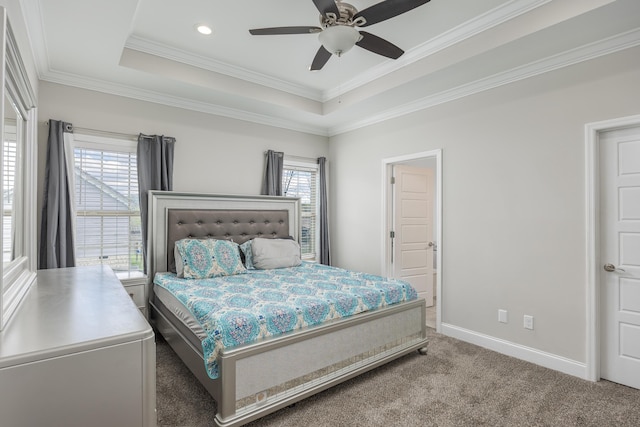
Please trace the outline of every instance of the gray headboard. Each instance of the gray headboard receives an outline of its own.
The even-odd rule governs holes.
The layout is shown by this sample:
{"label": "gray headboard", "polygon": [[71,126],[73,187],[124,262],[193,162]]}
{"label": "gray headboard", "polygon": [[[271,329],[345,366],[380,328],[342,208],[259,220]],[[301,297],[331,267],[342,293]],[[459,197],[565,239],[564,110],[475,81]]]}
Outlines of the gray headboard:
{"label": "gray headboard", "polygon": [[239,244],[256,237],[275,238],[285,238],[290,236],[289,223],[289,210],[254,210],[206,209],[167,209],[167,266],[169,271],[175,272],[174,247],[176,241],[185,238],[210,238],[231,240]]}
{"label": "gray headboard", "polygon": [[298,242],[300,234],[300,202],[298,198],[262,196],[216,195],[209,194],[149,191],[147,261],[147,274],[148,280],[147,297],[151,296],[149,290],[156,272],[170,271],[173,266],[173,249],[175,241],[190,236],[197,238],[230,238],[239,244],[253,237],[286,237],[291,236]]}

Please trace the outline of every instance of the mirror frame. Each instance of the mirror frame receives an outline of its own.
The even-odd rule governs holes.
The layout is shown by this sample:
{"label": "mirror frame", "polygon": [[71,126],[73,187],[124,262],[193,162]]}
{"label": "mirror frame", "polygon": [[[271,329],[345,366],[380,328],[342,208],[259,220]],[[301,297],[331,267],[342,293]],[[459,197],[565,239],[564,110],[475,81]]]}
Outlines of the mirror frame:
{"label": "mirror frame", "polygon": [[[0,103],[0,135],[4,135],[4,101],[6,96],[12,100],[24,119],[22,134],[22,154],[18,167],[22,191],[16,195],[20,200],[15,204],[23,209],[16,217],[20,218],[15,225],[16,244],[22,248],[21,255],[5,265],[0,265],[0,310],[0,331],[4,328],[17,308],[36,278],[37,259],[36,248],[37,244],[36,203],[36,177],[37,169],[36,140],[37,112],[34,93],[30,84],[17,44],[7,17],[7,10],[0,6],[0,70],[2,103]],[[3,154],[0,149],[0,186],[3,186]],[[3,203],[0,197],[0,210],[4,209]],[[0,226],[0,239],[3,231]]]}

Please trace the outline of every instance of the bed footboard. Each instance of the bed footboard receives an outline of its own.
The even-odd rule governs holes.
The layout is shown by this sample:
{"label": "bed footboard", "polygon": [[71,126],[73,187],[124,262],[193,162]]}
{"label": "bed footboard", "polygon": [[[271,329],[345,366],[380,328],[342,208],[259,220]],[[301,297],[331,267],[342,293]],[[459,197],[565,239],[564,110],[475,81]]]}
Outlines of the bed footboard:
{"label": "bed footboard", "polygon": [[414,350],[423,349],[427,344],[425,324],[425,304],[423,299],[336,322],[332,324],[289,335],[270,341],[225,351],[220,358],[221,385],[222,395],[215,421],[220,426],[232,426],[244,424],[404,355]]}
{"label": "bed footboard", "polygon": [[202,355],[202,350],[194,348],[170,320],[151,304],[153,322],[156,328],[217,402],[216,425],[227,427],[242,425],[296,402],[416,350],[424,350],[428,343],[425,324],[426,309],[424,300],[420,299],[341,320],[334,323],[296,332],[254,344],[224,351],[219,360],[221,376],[215,380],[208,377]]}

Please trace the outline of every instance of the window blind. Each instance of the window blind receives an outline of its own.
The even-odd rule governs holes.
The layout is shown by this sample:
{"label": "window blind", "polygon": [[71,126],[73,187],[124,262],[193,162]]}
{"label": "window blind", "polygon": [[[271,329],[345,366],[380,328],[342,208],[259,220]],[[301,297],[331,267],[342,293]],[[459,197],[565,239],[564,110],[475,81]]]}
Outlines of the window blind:
{"label": "window blind", "polygon": [[5,124],[5,128],[3,144],[3,232],[3,240],[2,244],[3,252],[3,262],[11,261],[12,257],[13,211],[13,206],[16,182],[17,162],[17,142],[16,127]]}
{"label": "window blind", "polygon": [[76,214],[76,265],[108,264],[115,272],[142,272],[143,268],[141,241],[141,229],[137,174],[137,165],[135,152],[104,150],[97,148],[76,147],[74,150]]}
{"label": "window blind", "polygon": [[316,235],[317,201],[317,168],[308,168],[297,166],[290,166],[285,163],[283,170],[282,187],[284,196],[300,198],[301,214],[301,232],[300,241],[302,256],[305,259],[316,259],[316,243],[317,239]]}

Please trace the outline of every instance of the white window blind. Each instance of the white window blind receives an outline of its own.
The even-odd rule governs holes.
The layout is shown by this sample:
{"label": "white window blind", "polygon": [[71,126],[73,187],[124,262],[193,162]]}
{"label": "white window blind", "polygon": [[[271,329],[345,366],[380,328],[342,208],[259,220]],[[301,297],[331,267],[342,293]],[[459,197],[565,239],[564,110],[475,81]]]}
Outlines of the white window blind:
{"label": "white window blind", "polygon": [[283,169],[283,176],[282,187],[284,196],[300,198],[301,212],[301,231],[300,242],[302,255],[302,259],[315,260],[317,251],[316,247],[317,237],[317,177],[318,173],[316,165],[303,166],[301,165],[293,165],[285,161]]}
{"label": "white window blind", "polygon": [[121,146],[113,145],[102,147],[98,144],[83,144],[82,140],[76,139],[74,151],[75,173],[76,230],[76,265],[108,264],[121,278],[135,277],[142,275],[143,268],[140,213],[138,191],[136,155],[129,141],[123,141]]}
{"label": "white window blind", "polygon": [[3,170],[2,168],[3,177],[3,262],[8,262],[12,260],[13,222],[13,206],[16,184],[17,160],[17,136],[16,127],[5,123],[5,128],[3,144]]}

